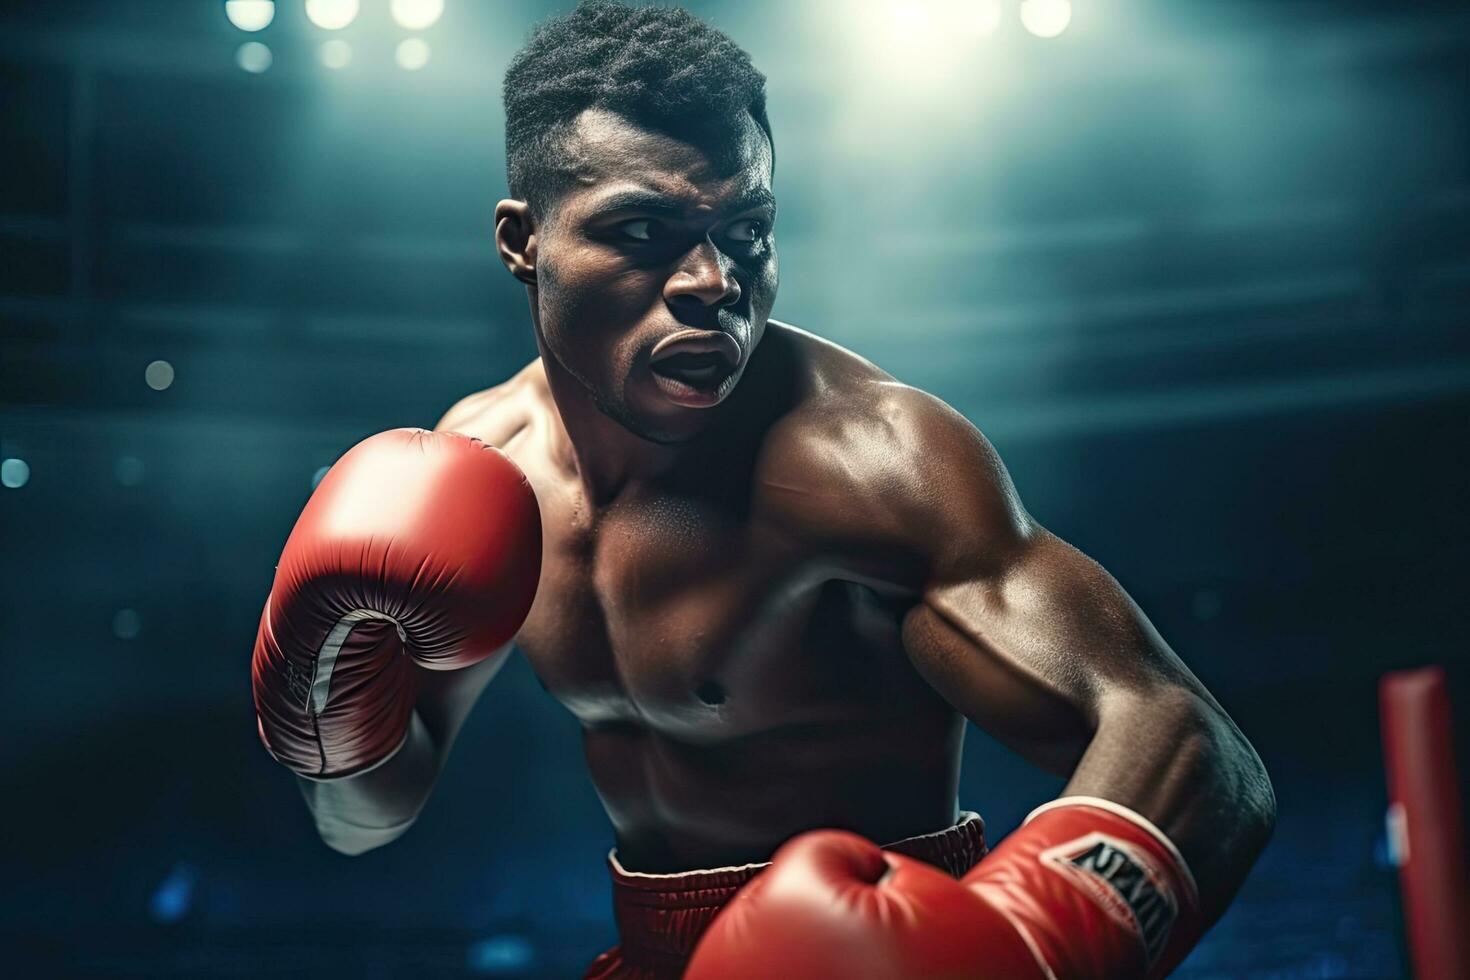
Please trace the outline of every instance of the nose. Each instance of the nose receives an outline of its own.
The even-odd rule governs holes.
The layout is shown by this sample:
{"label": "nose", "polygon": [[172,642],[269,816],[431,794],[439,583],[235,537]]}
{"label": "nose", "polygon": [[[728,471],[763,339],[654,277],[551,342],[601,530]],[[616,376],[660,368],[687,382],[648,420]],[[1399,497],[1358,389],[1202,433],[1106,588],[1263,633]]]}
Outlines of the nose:
{"label": "nose", "polygon": [[665,299],[675,306],[697,303],[707,307],[724,307],[736,303],[741,297],[740,285],[731,273],[734,264],[717,249],[709,239],[705,239],[689,252],[665,285]]}

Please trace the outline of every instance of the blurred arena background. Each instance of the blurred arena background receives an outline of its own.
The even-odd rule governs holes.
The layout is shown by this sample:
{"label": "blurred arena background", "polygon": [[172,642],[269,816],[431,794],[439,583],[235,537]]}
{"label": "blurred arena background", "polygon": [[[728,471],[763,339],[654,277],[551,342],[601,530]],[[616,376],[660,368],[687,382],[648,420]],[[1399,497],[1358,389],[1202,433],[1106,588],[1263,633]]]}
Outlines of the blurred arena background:
{"label": "blurred arena background", "polygon": [[[399,843],[351,860],[319,844],[292,780],[257,745],[247,680],[251,640],[281,544],[317,477],[352,442],[387,427],[430,424],[459,396],[502,380],[535,354],[523,292],[491,250],[491,208],[505,192],[499,78],[532,24],[571,0],[52,1],[0,4],[0,708],[8,733],[0,743],[0,934],[13,975],[572,976],[613,938],[603,858],[612,836],[581,766],[577,727],[515,660],[485,694],[419,824]],[[1456,7],[1319,0],[957,0],[953,2],[702,0],[685,5],[729,32],[769,77],[784,280],[774,314],[848,346],[963,410],[997,444],[1033,514],[1111,569],[1252,738],[1276,780],[1281,826],[1237,904],[1178,974],[1192,978],[1405,976],[1385,837],[1375,681],[1389,667],[1464,661],[1470,471],[1470,11]],[[1061,786],[971,731],[961,798],[1000,836]]]}

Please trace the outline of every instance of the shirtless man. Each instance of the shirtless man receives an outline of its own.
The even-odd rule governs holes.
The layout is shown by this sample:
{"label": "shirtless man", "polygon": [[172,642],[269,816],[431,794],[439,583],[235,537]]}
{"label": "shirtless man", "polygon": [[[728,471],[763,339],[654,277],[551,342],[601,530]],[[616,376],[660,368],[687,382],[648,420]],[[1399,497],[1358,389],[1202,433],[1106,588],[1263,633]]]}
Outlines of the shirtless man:
{"label": "shirtless man", "polygon": [[[698,952],[699,976],[1154,976],[1168,971],[1223,911],[1271,832],[1275,803],[1264,768],[1244,736],[1107,573],[1027,515],[995,451],[963,416],[856,355],[769,316],[777,289],[773,155],[762,77],[728,38],[683,12],[593,3],[544,26],[516,58],[505,79],[511,197],[496,207],[496,250],[526,289],[540,357],[506,382],[459,401],[431,434],[403,429],[367,439],[328,473],[287,544],[258,639],[253,673],[262,739],[275,756],[297,772],[324,841],[349,855],[387,843],[406,831],[427,798],[464,719],[515,643],[545,687],[582,722],[588,769],[615,830],[614,897],[622,944],[594,962],[589,977],[678,977],[721,906],[753,879]],[[1061,797],[986,856],[980,821],[956,806],[960,754],[966,718],[1048,771],[1071,776]],[[843,902],[854,887],[897,898],[908,916]]]}

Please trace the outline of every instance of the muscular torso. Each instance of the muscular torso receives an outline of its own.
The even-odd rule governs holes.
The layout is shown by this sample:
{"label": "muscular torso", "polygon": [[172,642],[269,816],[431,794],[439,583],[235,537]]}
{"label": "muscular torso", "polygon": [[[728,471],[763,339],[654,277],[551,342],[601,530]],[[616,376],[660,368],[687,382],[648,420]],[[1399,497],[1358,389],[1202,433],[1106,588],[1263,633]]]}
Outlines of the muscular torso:
{"label": "muscular torso", "polygon": [[477,419],[458,428],[499,445],[525,470],[537,493],[545,529],[543,567],[536,602],[516,641],[545,689],[580,719],[591,777],[614,825],[621,859],[631,869],[655,872],[763,861],[787,837],[812,827],[844,827],[882,842],[941,829],[954,820],[962,718],[915,673],[900,644],[900,622],[917,597],[884,587],[854,557],[803,530],[796,501],[821,489],[809,485],[800,455],[816,447],[861,444],[861,416],[842,405],[886,376],[850,354],[773,323],[740,390],[750,411],[706,437],[676,470],[657,481],[632,483],[610,501],[593,502],[553,448],[558,421],[538,361],[486,398]]}

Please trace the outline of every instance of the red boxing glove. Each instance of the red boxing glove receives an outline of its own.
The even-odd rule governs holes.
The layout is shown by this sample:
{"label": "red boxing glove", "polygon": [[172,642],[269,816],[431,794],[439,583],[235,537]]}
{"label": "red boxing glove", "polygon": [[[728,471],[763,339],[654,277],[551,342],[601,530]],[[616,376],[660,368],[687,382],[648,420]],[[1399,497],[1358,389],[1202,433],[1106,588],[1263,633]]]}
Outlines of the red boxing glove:
{"label": "red boxing glove", "polygon": [[406,739],[416,693],[411,661],[427,668],[447,670],[470,666],[509,642],[529,612],[538,582],[541,556],[541,521],[533,491],[520,469],[497,449],[458,433],[397,429],[374,435],[351,449],[328,472],[308,502],[286,543],[263,614],[253,656],[252,677],[260,738],[275,759],[305,777],[327,779],[357,774],[386,761]]}
{"label": "red boxing glove", "polygon": [[793,980],[967,980],[1038,976],[1032,951],[1005,919],[945,872],[923,861],[884,851],[866,839],[846,831],[824,830],[802,834],[779,849],[770,867],[744,887],[711,924],[695,950],[684,980],[731,980],[781,977]]}
{"label": "red boxing glove", "polygon": [[1115,803],[1074,796],[1044,805],[958,883],[938,870],[840,831],[817,831],[795,839],[779,850],[771,868],[749,884],[717,917],[696,950],[685,980],[781,976],[805,980],[933,978],[1016,980],[1059,980],[1165,976],[1192,947],[1202,929],[1194,880],[1174,846],[1144,818]]}

